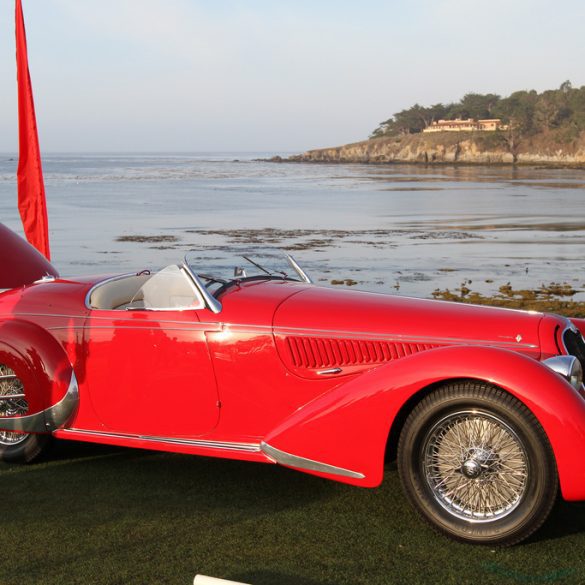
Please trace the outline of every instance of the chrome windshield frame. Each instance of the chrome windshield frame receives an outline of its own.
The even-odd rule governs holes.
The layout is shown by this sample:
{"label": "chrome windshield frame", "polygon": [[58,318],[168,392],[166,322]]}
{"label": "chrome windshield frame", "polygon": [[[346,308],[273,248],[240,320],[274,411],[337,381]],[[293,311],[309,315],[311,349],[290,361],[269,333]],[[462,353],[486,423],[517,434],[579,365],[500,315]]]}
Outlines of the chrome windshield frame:
{"label": "chrome windshield frame", "polygon": [[181,267],[191,279],[196,289],[203,298],[206,305],[213,313],[217,314],[221,312],[222,308],[221,302],[212,295],[209,292],[199,277],[193,271],[185,258],[181,266]]}
{"label": "chrome windshield frame", "polygon": [[284,254],[287,260],[291,266],[295,271],[302,281],[308,284],[313,284],[313,282],[310,278],[293,257],[289,254]]}

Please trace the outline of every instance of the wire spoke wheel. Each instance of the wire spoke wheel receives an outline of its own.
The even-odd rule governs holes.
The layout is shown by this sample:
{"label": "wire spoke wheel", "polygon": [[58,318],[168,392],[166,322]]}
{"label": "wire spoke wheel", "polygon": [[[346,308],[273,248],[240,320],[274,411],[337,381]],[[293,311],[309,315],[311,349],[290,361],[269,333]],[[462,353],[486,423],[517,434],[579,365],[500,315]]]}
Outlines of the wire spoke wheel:
{"label": "wire spoke wheel", "polygon": [[457,540],[470,543],[510,545],[525,539],[540,527],[552,509],[558,489],[558,479],[555,459],[547,437],[539,423],[526,406],[504,391],[487,383],[472,381],[447,384],[426,396],[410,413],[401,432],[398,447],[398,469],[406,495],[422,517],[437,530]]}
{"label": "wire spoke wheel", "polygon": [[456,517],[474,522],[483,522],[501,518],[512,512],[519,505],[525,492],[529,475],[529,464],[526,452],[516,433],[502,420],[490,414],[473,411],[460,411],[444,417],[428,433],[423,448],[424,456],[422,463],[427,483],[437,502]]}
{"label": "wire spoke wheel", "polygon": [[[38,459],[46,450],[50,443],[51,435],[18,432],[0,429],[0,461],[12,463],[30,463]],[[0,427],[2,417],[22,416],[29,413],[29,404],[26,398],[26,390],[18,372],[6,364],[0,363]]]}
{"label": "wire spoke wheel", "polygon": [[[24,387],[22,382],[11,368],[3,364],[0,364],[0,417],[24,415],[28,412],[28,403],[25,398]],[[19,444],[26,440],[29,434],[3,430],[0,430],[0,445],[13,446]],[[15,398],[8,398],[13,396]]]}

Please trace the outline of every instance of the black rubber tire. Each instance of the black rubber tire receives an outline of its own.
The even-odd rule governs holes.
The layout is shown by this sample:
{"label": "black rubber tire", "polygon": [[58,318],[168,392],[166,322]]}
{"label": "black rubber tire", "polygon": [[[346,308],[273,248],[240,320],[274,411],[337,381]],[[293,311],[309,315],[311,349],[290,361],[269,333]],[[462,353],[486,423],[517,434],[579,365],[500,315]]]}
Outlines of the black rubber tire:
{"label": "black rubber tire", "polygon": [[0,444],[0,461],[8,463],[16,463],[25,464],[32,463],[38,460],[45,454],[49,447],[52,439],[51,435],[43,434],[29,434],[26,439],[19,443],[12,445]]}
{"label": "black rubber tire", "polygon": [[[554,454],[544,430],[528,408],[508,393],[487,383],[468,381],[448,384],[437,389],[423,399],[411,412],[401,433],[398,446],[398,469],[403,487],[408,498],[418,512],[434,529],[458,541],[489,545],[513,545],[527,538],[545,522],[555,502],[558,490],[558,478]],[[513,436],[513,445],[519,449],[522,468],[522,484],[514,503],[494,513],[499,517],[490,518],[491,508],[484,517],[461,517],[470,513],[458,500],[467,488],[447,492],[441,471],[446,468],[450,479],[461,473],[461,479],[452,479],[472,486],[473,493],[484,494],[491,477],[498,481],[499,454],[493,449],[482,449],[482,471],[474,458],[479,449],[472,447],[460,458],[470,466],[451,469],[437,456],[443,439],[447,449],[447,429],[461,425],[485,424],[477,421],[484,421],[504,430],[506,440]],[[470,439],[459,443],[452,452],[464,452],[460,444],[474,441]],[[478,501],[477,507],[484,502],[468,497],[470,509]],[[493,431],[488,437],[495,443]]]}

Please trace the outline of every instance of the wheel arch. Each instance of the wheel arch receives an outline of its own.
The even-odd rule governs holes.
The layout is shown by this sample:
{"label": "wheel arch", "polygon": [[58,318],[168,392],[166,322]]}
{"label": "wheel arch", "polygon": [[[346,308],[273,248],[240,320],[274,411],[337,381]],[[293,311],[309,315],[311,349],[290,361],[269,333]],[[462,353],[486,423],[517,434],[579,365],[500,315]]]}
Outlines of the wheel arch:
{"label": "wheel arch", "polygon": [[574,463],[581,460],[581,453],[585,448],[585,400],[560,376],[536,360],[511,351],[490,347],[457,346],[426,351],[384,365],[337,387],[296,411],[266,436],[265,443],[282,451],[314,462],[321,461],[333,467],[360,472],[360,477],[342,476],[301,466],[294,462],[288,466],[331,479],[373,488],[382,481],[385,456],[392,456],[396,438],[409,413],[422,399],[436,388],[448,382],[463,380],[481,381],[497,387],[513,396],[527,407],[540,423],[551,443],[557,463],[563,497],[570,500],[585,499],[585,470]]}
{"label": "wheel arch", "polygon": [[453,383],[468,380],[464,378],[447,378],[447,379],[436,381],[426,386],[422,387],[408,398],[402,405],[392,420],[386,441],[385,456],[385,461],[395,461],[397,453],[398,441],[403,428],[410,414],[424,398],[445,384]]}
{"label": "wheel arch", "polygon": [[0,427],[4,430],[13,430],[38,433],[49,432],[64,425],[75,413],[78,403],[78,390],[73,368],[65,351],[59,342],[46,330],[34,323],[20,319],[5,319],[0,322],[0,362],[12,369],[23,384],[25,396],[29,406],[28,414],[21,416],[0,417]]}
{"label": "wheel arch", "polygon": [[[394,461],[396,457],[399,437],[409,416],[419,403],[429,395],[446,385],[469,382],[480,382],[488,384],[518,399],[515,395],[506,388],[484,378],[466,377],[454,377],[438,380],[426,386],[422,387],[414,393],[405,401],[392,420],[387,439],[385,454],[385,461]],[[518,400],[523,404],[522,400]]]}

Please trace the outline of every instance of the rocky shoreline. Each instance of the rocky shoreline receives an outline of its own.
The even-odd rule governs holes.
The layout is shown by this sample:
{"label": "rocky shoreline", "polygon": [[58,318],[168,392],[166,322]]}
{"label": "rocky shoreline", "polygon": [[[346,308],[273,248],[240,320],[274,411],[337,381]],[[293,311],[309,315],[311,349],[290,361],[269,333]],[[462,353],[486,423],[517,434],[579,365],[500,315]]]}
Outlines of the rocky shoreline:
{"label": "rocky shoreline", "polygon": [[[438,288],[423,297],[446,301],[559,314],[569,317],[585,318],[585,301],[574,299],[584,292],[585,284],[578,285],[565,282],[551,282],[538,286],[516,287],[507,282],[498,285],[493,279],[484,281],[492,284],[495,291],[487,293],[472,289],[472,281],[465,278],[457,285],[457,270],[441,265],[437,272],[453,273],[450,288]],[[395,230],[380,229],[355,231],[298,229],[281,230],[272,228],[250,229],[222,229],[186,230],[185,234],[198,234],[206,237],[221,236],[226,250],[233,250],[233,246],[275,246],[292,253],[309,250],[318,251],[338,247],[345,240],[350,239],[357,245],[356,238],[369,247],[389,249],[392,245],[387,240],[399,233]],[[320,285],[327,285],[339,287],[359,287],[373,282],[363,282],[364,274],[361,267],[347,272],[342,270],[336,271],[337,276],[332,277],[331,269],[324,266],[316,274],[316,282]],[[143,244],[152,244],[151,249],[171,248],[185,251],[193,246],[184,244],[177,235],[141,234],[137,235],[121,235],[115,238],[116,242]],[[387,278],[375,282],[385,294],[400,294],[401,281],[397,280],[393,283],[389,272]],[[473,235],[463,232],[432,232],[424,234],[425,239],[440,239],[447,235],[452,238],[470,239]],[[222,248],[214,244],[209,247],[216,253]],[[199,250],[204,254],[204,246],[196,245]],[[414,233],[413,238],[423,237]]]}
{"label": "rocky shoreline", "polygon": [[308,150],[304,153],[284,158],[278,156],[268,160],[275,162],[346,163],[377,164],[400,163],[435,164],[532,165],[555,167],[585,168],[585,135],[571,141],[561,141],[558,137],[539,135],[521,140],[512,153],[501,134],[472,132],[450,133],[445,132],[434,134],[413,134],[396,137],[382,137],[335,147]]}
{"label": "rocky shoreline", "polygon": [[435,299],[479,305],[483,305],[520,310],[559,314],[566,317],[585,318],[585,303],[572,300],[577,291],[568,283],[552,283],[535,288],[525,289],[515,289],[508,283],[501,285],[496,293],[492,295],[484,295],[469,288],[464,281],[460,286],[452,291],[448,289],[433,291],[432,296]]}

